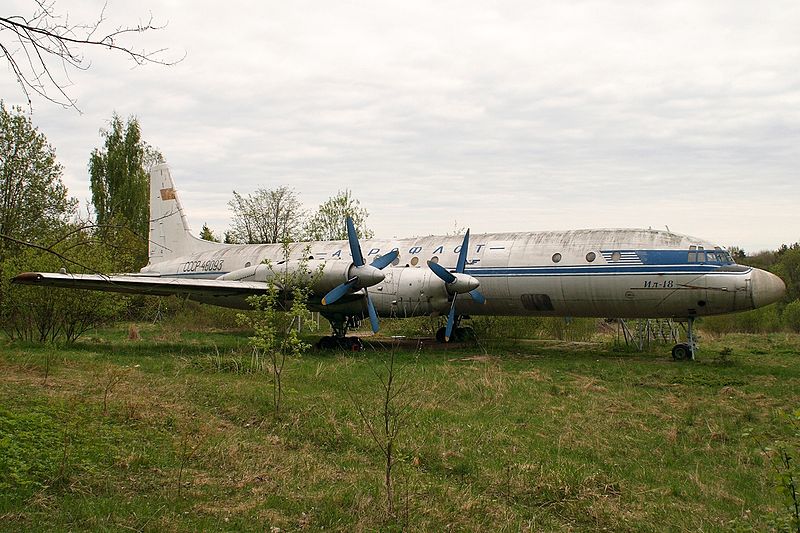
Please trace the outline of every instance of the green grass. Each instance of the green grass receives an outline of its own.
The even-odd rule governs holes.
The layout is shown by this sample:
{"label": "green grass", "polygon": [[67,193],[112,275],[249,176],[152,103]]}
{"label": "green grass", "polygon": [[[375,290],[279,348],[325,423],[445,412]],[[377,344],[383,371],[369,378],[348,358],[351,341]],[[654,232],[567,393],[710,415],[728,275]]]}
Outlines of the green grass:
{"label": "green grass", "polygon": [[[394,348],[410,390],[402,399],[413,411],[399,436],[396,517],[385,514],[382,456],[365,429],[354,401],[373,414],[380,406],[378,373],[388,352],[370,345],[361,354],[313,352],[289,364],[284,374],[284,412],[273,414],[271,378],[254,366],[245,332],[196,332],[142,324],[140,341],[129,341],[127,327],[96,332],[75,345],[61,348],[18,344],[4,345],[0,357],[0,530],[105,530],[170,531],[225,530],[410,530],[701,531],[764,530],[784,511],[775,486],[772,458],[759,447],[776,439],[797,439],[778,415],[798,408],[800,384],[800,337],[793,335],[728,335],[705,340],[696,363],[672,363],[666,346],[653,353],[635,353],[606,342],[493,341],[489,344],[431,349]],[[760,441],[742,434],[752,428]]]}

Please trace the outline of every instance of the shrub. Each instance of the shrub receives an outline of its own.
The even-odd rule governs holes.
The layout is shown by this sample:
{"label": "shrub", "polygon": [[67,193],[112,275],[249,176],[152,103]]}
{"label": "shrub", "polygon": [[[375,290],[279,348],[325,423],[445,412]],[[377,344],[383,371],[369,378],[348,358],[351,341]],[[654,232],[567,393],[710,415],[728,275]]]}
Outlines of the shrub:
{"label": "shrub", "polygon": [[781,318],[784,327],[789,330],[795,332],[800,332],[800,299],[796,299],[785,306]]}

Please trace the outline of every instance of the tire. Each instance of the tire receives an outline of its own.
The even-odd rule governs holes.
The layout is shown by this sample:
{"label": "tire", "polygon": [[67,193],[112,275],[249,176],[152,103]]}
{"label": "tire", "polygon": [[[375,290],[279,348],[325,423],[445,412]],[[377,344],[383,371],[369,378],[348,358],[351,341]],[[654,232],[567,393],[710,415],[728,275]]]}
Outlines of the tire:
{"label": "tire", "polygon": [[350,351],[355,352],[359,352],[363,350],[363,344],[360,338],[356,337],[353,337],[349,338],[349,345]]}
{"label": "tire", "polygon": [[442,327],[437,330],[436,335],[436,341],[439,343],[445,343],[447,342],[445,338],[446,328]]}
{"label": "tire", "polygon": [[335,348],[338,346],[333,337],[329,336],[325,336],[320,339],[317,344],[317,348],[321,350],[330,350]]}
{"label": "tire", "polygon": [[691,351],[689,345],[684,343],[682,343],[674,346],[672,350],[672,356],[675,361],[682,361],[686,360],[691,359]]}

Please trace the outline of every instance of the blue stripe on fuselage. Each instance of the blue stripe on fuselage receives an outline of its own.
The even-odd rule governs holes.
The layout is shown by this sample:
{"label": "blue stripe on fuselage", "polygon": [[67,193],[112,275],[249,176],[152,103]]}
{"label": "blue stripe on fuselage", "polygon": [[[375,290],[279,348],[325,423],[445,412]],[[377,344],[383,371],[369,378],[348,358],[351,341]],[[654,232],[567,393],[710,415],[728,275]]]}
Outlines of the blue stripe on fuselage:
{"label": "blue stripe on fuselage", "polygon": [[716,265],[630,265],[620,266],[598,265],[585,265],[587,266],[539,267],[486,267],[465,269],[465,273],[476,277],[490,277],[549,276],[574,275],[611,275],[634,274],[707,274],[711,273],[722,274],[742,274],[742,271],[723,271]]}

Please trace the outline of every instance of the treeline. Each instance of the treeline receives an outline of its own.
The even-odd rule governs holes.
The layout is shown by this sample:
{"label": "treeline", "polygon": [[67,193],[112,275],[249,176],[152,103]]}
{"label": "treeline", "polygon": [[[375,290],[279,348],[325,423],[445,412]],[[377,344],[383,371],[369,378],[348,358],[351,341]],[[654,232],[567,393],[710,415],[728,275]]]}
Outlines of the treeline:
{"label": "treeline", "polygon": [[[8,109],[0,100],[0,274],[0,326],[5,334],[13,339],[36,341],[74,340],[86,331],[99,325],[128,316],[132,299],[106,293],[60,289],[41,289],[12,285],[9,279],[22,272],[36,270],[41,271],[81,273],[105,273],[137,270],[147,262],[148,208],[149,187],[146,167],[164,160],[160,153],[143,141],[138,121],[133,117],[125,122],[115,113],[106,129],[101,130],[102,145],[91,152],[88,163],[93,215],[81,215],[77,200],[69,196],[62,179],[63,167],[57,162],[55,149],[33,124],[31,116],[20,107]],[[141,308],[146,302],[140,297],[136,304]]]}
{"label": "treeline", "polygon": [[[107,128],[100,130],[101,145],[88,153],[88,176],[91,192],[91,204],[87,214],[79,213],[77,200],[69,195],[62,178],[63,168],[57,160],[55,149],[33,123],[32,116],[20,107],[7,108],[0,100],[0,281],[0,328],[9,338],[33,341],[72,341],[88,330],[112,321],[150,318],[162,304],[154,298],[134,297],[91,291],[16,286],[10,283],[11,277],[26,271],[68,272],[78,274],[104,274],[137,271],[147,263],[149,227],[149,168],[165,160],[159,150],[144,141],[139,121],[134,117],[124,120],[114,112]],[[367,212],[349,190],[340,191],[312,212],[305,210],[292,189],[283,186],[243,195],[235,191],[229,205],[233,215],[232,227],[224,234],[224,241],[234,243],[268,243],[311,239],[322,240],[346,238],[344,215],[353,216],[360,236],[368,238],[372,234],[366,227]],[[211,240],[219,240],[205,224],[199,236]]]}
{"label": "treeline", "polygon": [[704,318],[702,328],[713,333],[766,333],[783,331],[800,332],[800,242],[789,245],[784,244],[774,251],[762,251],[749,256],[744,250],[734,247],[730,250],[738,263],[767,270],[781,277],[786,285],[786,294],[782,300],[773,305],[748,312]]}
{"label": "treeline", "polygon": [[[101,145],[87,154],[92,208],[85,216],[78,211],[78,201],[68,195],[55,151],[22,108],[7,109],[0,100],[0,299],[0,328],[9,338],[33,341],[72,341],[88,330],[112,321],[151,319],[162,302],[148,297],[130,297],[98,292],[11,285],[10,278],[24,271],[91,273],[135,272],[147,263],[149,213],[149,167],[164,161],[162,154],[143,140],[140,124],[134,116],[124,121],[114,113],[107,128],[100,130]],[[343,220],[346,214],[354,218],[359,237],[372,237],[372,233],[366,226],[367,212],[349,190],[341,191],[311,212],[304,209],[295,192],[286,186],[244,194],[234,191],[229,203],[233,223],[220,239],[204,224],[200,237],[234,243],[267,243],[306,240],[341,240],[347,238]],[[775,272],[787,283],[787,294],[780,303],[747,313],[707,318],[702,326],[713,332],[747,332],[800,331],[800,242],[750,256],[740,249],[732,249],[738,262]]]}

